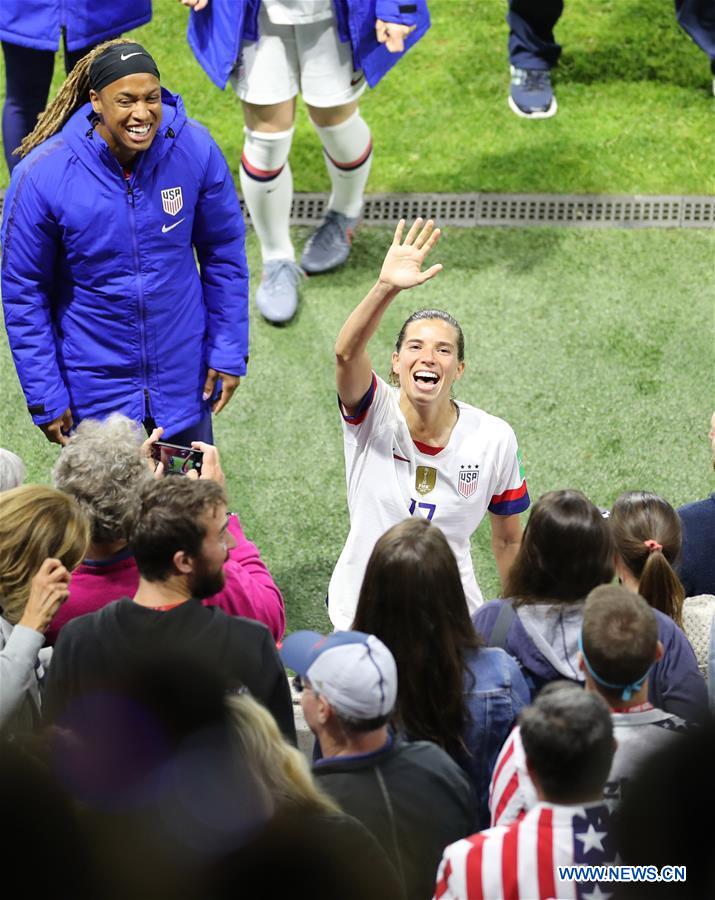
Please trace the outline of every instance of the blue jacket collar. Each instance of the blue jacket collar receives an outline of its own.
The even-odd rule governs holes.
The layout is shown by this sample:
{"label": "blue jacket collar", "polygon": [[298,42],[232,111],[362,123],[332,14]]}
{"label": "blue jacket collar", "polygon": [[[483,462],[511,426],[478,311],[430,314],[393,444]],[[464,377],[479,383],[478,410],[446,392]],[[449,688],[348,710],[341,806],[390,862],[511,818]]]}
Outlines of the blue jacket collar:
{"label": "blue jacket collar", "polygon": [[[96,117],[89,102],[74,113],[62,129],[62,136],[81,162],[94,171],[98,161],[115,174],[120,171],[120,164],[110,151],[105,141],[95,130]],[[148,150],[140,154],[142,171],[150,171],[163,158],[186,123],[187,119],[182,98],[162,88],[162,123]]]}

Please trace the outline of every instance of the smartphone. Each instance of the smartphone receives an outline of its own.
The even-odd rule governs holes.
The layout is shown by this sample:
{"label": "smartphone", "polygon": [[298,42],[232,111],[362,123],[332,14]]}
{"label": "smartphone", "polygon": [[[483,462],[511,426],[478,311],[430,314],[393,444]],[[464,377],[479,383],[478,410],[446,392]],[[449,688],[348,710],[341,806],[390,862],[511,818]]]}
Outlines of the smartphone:
{"label": "smartphone", "polygon": [[200,476],[203,462],[203,451],[191,448],[158,441],[151,446],[152,458],[157,462],[163,462],[165,475],[185,475],[193,468]]}

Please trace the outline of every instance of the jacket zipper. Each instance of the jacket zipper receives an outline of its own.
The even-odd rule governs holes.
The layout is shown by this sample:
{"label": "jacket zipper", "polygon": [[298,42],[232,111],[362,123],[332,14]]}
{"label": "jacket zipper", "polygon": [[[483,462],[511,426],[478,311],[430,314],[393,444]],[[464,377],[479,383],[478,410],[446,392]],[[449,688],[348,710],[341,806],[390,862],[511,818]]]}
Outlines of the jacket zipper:
{"label": "jacket zipper", "polygon": [[148,377],[146,347],[144,294],[140,270],[140,265],[138,245],[136,230],[135,201],[130,181],[127,181],[127,193],[130,215],[130,226],[138,292],[141,361],[142,367],[144,402],[144,417],[149,417],[150,413],[149,402]]}

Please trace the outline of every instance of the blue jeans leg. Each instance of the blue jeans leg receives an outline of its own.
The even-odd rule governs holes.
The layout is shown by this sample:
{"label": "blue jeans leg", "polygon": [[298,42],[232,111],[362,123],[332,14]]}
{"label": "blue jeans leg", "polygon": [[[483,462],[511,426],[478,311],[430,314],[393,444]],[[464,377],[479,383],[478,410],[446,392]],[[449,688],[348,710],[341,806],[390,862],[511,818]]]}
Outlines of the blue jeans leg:
{"label": "blue jeans leg", "polygon": [[711,71],[715,76],[715,4],[710,0],[675,0],[676,17],[678,22],[691,38],[708,56],[711,62]]}
{"label": "blue jeans leg", "polygon": [[516,67],[527,69],[551,69],[557,64],[561,51],[560,45],[555,41],[553,30],[563,10],[563,0],[510,0],[507,20],[510,29],[508,46],[510,63]]}

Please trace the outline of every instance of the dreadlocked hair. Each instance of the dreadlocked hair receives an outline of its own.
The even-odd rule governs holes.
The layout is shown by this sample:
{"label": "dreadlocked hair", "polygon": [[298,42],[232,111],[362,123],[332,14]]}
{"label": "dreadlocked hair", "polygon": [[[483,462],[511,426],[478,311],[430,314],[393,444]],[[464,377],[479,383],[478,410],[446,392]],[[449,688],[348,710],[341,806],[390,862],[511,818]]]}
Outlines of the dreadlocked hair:
{"label": "dreadlocked hair", "polygon": [[90,68],[94,60],[110,47],[133,42],[126,38],[117,38],[100,44],[78,61],[61,86],[55,98],[38,117],[37,123],[33,131],[24,138],[19,147],[14,150],[12,154],[24,157],[37,146],[61,130],[70,117],[83,105],[89,101],[89,91],[90,87],[89,76]]}

